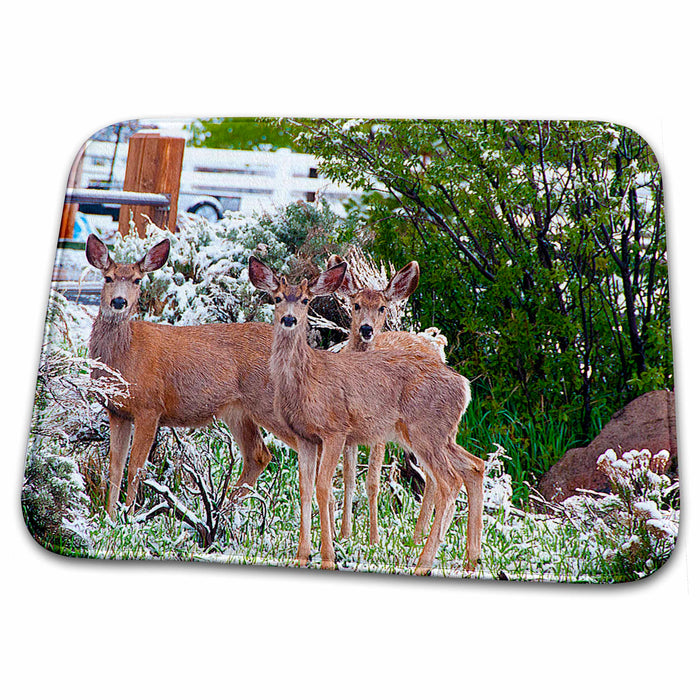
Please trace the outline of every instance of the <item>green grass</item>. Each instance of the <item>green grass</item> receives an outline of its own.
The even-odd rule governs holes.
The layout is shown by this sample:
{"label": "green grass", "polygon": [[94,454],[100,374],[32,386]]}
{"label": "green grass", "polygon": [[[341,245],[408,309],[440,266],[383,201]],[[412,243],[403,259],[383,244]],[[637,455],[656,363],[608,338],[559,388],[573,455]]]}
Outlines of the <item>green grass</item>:
{"label": "green grass", "polygon": [[[527,503],[531,486],[536,486],[541,478],[569,449],[587,444],[589,439],[577,436],[574,424],[567,416],[543,416],[539,423],[530,418],[522,419],[508,406],[494,408],[482,398],[476,386],[472,394],[472,400],[461,421],[458,440],[466,449],[481,457],[493,451],[495,445],[501,445],[509,457],[507,469],[513,480],[514,502],[521,506]],[[606,407],[597,407],[592,417],[592,433],[597,434],[602,428],[605,416],[613,412]]]}
{"label": "green grass", "polygon": [[[299,534],[299,504],[296,454],[271,444],[275,460],[260,477],[254,493],[229,513],[218,540],[205,551],[196,532],[171,515],[161,515],[141,525],[121,510],[113,523],[101,512],[95,513],[89,556],[114,559],[133,558],[181,560],[281,566],[293,566]],[[465,574],[463,566],[467,536],[467,495],[461,492],[453,522],[436,557],[432,576],[575,582],[608,582],[633,579],[658,567],[671,551],[663,548],[653,567],[644,569],[644,562],[608,561],[602,556],[605,550],[619,545],[619,541],[606,541],[595,526],[564,513],[539,515],[518,510],[507,497],[485,508],[482,552],[477,571]],[[333,484],[336,503],[336,558],[338,570],[401,574],[412,574],[422,547],[413,543],[413,530],[421,504],[388,463],[383,470],[378,506],[379,510],[380,544],[370,546],[368,502],[365,487],[365,450],[361,451],[353,513],[353,534],[347,539],[339,538],[343,491],[340,469]],[[502,469],[503,458],[494,460],[486,486],[487,494],[510,489],[510,478]],[[320,568],[320,532],[317,510],[314,503],[310,568]],[[222,478],[229,461],[214,462],[214,479]],[[202,505],[193,497],[188,506],[202,513]],[[148,494],[144,509],[153,505],[153,494]],[[171,469],[168,477],[174,486],[175,474]],[[187,498],[181,483],[180,496]]]}

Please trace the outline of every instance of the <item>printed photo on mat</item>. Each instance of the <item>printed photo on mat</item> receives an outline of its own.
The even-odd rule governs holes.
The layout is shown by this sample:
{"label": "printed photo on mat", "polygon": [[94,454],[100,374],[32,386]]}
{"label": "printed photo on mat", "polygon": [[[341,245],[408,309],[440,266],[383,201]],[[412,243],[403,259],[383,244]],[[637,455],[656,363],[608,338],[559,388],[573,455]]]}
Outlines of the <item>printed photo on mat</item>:
{"label": "printed photo on mat", "polygon": [[316,119],[222,119],[122,123],[101,130],[84,144],[71,170],[56,254],[21,496],[25,522],[36,541],[55,553],[84,558],[180,560],[481,579],[605,583],[633,581],[652,574],[669,558],[678,534],[680,513],[666,239],[661,170],[643,137],[617,124],[579,121]]}

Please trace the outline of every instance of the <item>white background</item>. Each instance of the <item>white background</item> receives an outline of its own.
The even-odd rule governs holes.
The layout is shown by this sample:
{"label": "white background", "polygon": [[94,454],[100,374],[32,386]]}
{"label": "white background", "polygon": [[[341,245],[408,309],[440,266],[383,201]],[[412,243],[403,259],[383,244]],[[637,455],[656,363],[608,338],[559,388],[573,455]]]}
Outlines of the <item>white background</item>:
{"label": "white background", "polygon": [[[64,1],[47,6],[14,2],[3,10],[1,132],[3,384],[2,417],[2,575],[0,688],[15,688],[7,697],[50,698],[232,696],[291,697],[577,697],[692,696],[698,621],[698,462],[694,449],[699,415],[692,396],[697,389],[698,211],[697,48],[691,2],[490,2],[488,10],[461,2],[312,4],[211,2],[127,4]],[[480,117],[603,119],[629,125],[649,140],[663,166],[669,240],[683,504],[682,534],[672,561],[646,582],[611,587],[459,582],[198,565],[69,561],[44,552],[29,538],[20,516],[19,495],[43,322],[65,184],[71,162],[81,143],[101,126],[131,118],[238,115]]]}

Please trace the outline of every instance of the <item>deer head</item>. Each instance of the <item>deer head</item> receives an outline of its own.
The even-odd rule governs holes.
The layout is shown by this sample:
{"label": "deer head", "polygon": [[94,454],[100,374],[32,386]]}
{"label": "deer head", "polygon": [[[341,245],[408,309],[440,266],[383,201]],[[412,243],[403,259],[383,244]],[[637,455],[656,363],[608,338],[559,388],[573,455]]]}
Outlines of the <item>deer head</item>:
{"label": "deer head", "polygon": [[297,327],[305,327],[308,314],[308,305],[313,297],[332,294],[342,283],[348,265],[343,262],[323,272],[315,282],[309,285],[305,278],[299,285],[293,285],[289,283],[284,275],[278,277],[270,268],[256,258],[252,256],[249,260],[249,279],[255,287],[270,294],[275,305],[275,325],[287,330]]}
{"label": "deer head", "polygon": [[[352,314],[351,337],[368,344],[372,341],[376,334],[382,331],[386,322],[387,308],[390,304],[398,302],[408,298],[415,290],[418,284],[420,273],[419,266],[416,261],[412,261],[395,273],[384,290],[380,291],[362,287],[357,284],[349,269],[337,292],[348,297],[352,305]],[[342,260],[338,255],[331,255],[327,263],[327,269],[338,265]]]}
{"label": "deer head", "polygon": [[161,268],[167,260],[170,249],[170,242],[166,239],[153,246],[139,262],[128,264],[120,264],[113,261],[106,245],[96,236],[90,233],[86,245],[86,256],[89,263],[102,272],[104,280],[101,296],[100,311],[104,317],[114,320],[126,320],[131,316],[135,309],[140,293],[140,283],[144,274]]}

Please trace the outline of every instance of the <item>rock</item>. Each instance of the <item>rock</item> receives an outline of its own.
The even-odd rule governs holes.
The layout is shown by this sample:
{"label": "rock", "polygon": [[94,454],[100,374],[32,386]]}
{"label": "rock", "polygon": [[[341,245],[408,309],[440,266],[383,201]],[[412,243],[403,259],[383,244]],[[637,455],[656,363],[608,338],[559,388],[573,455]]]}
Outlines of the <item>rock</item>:
{"label": "rock", "polygon": [[600,491],[610,491],[610,484],[606,476],[597,469],[597,458],[611,447],[619,455],[626,451],[648,449],[653,455],[664,449],[669,451],[672,463],[677,455],[676,427],[674,393],[665,389],[646,393],[615,413],[599,434],[588,446],[569,450],[541,479],[538,487],[543,496],[550,501],[559,502],[575,494],[578,488]]}

